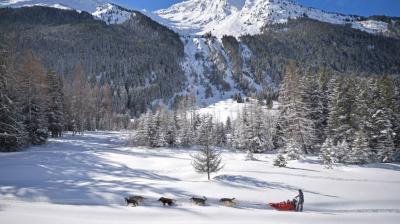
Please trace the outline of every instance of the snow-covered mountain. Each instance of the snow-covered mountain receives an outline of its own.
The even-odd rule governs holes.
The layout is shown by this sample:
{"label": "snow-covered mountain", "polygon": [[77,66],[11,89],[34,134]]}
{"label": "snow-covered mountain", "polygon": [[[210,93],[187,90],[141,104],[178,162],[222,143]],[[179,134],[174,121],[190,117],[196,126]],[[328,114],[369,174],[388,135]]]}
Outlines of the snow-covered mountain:
{"label": "snow-covered mountain", "polygon": [[[200,35],[210,32],[215,36],[220,37],[224,35],[241,36],[247,34],[253,35],[261,32],[262,28],[269,24],[280,23],[284,23],[291,19],[306,17],[329,23],[338,24],[343,24],[350,23],[352,27],[358,29],[371,33],[386,33],[389,25],[385,22],[372,20],[364,20],[360,21],[360,17],[326,12],[313,8],[305,7],[290,0],[188,0],[183,2],[172,5],[171,7],[153,12],[144,11],[142,12],[154,20],[184,35]],[[122,23],[129,19],[133,11],[117,5],[108,0],[1,0],[0,7],[19,7],[39,5],[53,7],[63,9],[70,9],[89,12],[96,18],[100,19],[110,24]]]}
{"label": "snow-covered mountain", "polygon": [[104,21],[109,24],[115,24],[122,23],[129,19],[133,11],[120,6],[113,3],[107,0],[4,0],[0,2],[0,7],[18,7],[41,6],[45,6],[57,8],[66,10],[70,10],[85,11],[90,13],[96,18]]}
{"label": "snow-covered mountain", "polygon": [[106,0],[2,0],[4,1],[0,1],[0,6],[5,7],[20,7],[37,5],[53,7],[64,9],[73,9],[82,11],[86,11],[91,13],[96,11],[96,9],[98,6],[106,4],[110,2]]}
{"label": "snow-covered mountain", "polygon": [[135,15],[134,11],[130,10],[114,4],[112,3],[108,3],[103,5],[97,6],[96,11],[92,13],[94,17],[104,21],[108,24],[119,24],[124,22],[132,16],[130,15]]}
{"label": "snow-covered mountain", "polygon": [[[173,5],[166,9],[161,10],[154,12],[162,19],[158,21],[164,24],[183,34],[203,34],[209,32],[218,37],[225,35],[240,36],[246,34],[258,34],[264,26],[270,24],[287,22],[288,19],[293,19],[301,17],[306,17],[335,24],[340,24],[351,23],[354,28],[360,29],[372,33],[387,32],[387,23],[376,21],[366,21],[360,22],[358,17],[326,12],[313,8],[305,7],[289,0],[189,0]],[[152,18],[157,20],[157,17]]]}

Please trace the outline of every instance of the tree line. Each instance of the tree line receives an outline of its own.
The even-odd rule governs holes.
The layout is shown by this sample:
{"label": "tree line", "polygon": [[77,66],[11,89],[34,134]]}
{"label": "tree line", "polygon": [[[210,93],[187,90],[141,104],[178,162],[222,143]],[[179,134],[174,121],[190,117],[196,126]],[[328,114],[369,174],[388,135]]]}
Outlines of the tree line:
{"label": "tree line", "polygon": [[[286,160],[299,159],[308,154],[319,155],[328,168],[334,163],[363,164],[373,162],[391,162],[400,160],[400,79],[395,76],[372,76],[347,74],[338,74],[326,68],[317,68],[301,69],[296,62],[290,60],[285,68],[285,75],[279,91],[279,107],[278,111],[270,110],[265,101],[258,101],[255,97],[247,102],[241,101],[244,105],[232,121],[230,117],[225,121],[220,121],[210,115],[201,115],[196,112],[195,103],[184,103],[176,110],[161,108],[153,112],[149,111],[136,121],[137,133],[134,138],[135,144],[144,145],[151,147],[189,147],[193,145],[205,146],[203,139],[208,139],[207,146],[220,147],[247,152],[250,159],[253,153],[261,153],[267,151],[277,151],[276,165],[286,164]],[[210,130],[205,132],[201,129],[202,125],[211,122]]]}
{"label": "tree line", "polygon": [[280,152],[291,158],[296,159],[307,153],[319,153],[325,163],[329,168],[335,162],[355,164],[361,164],[373,162],[392,162],[400,159],[400,100],[399,77],[393,76],[371,76],[335,75],[323,70],[317,72],[309,71],[301,72],[297,64],[291,60],[286,67],[284,79],[280,89],[279,99],[281,104],[280,115],[278,119],[275,145],[281,148]]}
{"label": "tree line", "polygon": [[126,128],[129,121],[129,116],[115,115],[112,108],[112,97],[110,88],[108,84],[102,86],[88,81],[81,66],[77,64],[72,80],[65,79],[51,70],[46,69],[39,59],[28,49],[18,61],[12,51],[2,51],[0,55],[0,151],[14,151],[29,145],[38,145],[46,143],[49,137],[60,138],[65,130],[83,134],[84,130],[106,130]]}

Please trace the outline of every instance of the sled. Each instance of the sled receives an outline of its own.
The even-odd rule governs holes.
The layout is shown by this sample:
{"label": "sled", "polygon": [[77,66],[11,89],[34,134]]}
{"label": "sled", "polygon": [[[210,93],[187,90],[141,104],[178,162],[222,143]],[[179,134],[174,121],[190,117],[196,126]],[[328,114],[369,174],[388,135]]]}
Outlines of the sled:
{"label": "sled", "polygon": [[296,209],[296,207],[294,203],[290,202],[289,203],[287,202],[282,202],[278,203],[269,203],[270,206],[275,209],[279,211],[295,211]]}

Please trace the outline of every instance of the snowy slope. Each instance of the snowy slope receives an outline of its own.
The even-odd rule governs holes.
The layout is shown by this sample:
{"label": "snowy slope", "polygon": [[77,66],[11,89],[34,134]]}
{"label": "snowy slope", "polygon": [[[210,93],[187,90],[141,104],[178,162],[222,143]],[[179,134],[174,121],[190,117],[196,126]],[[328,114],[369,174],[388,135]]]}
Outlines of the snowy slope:
{"label": "snowy slope", "polygon": [[109,24],[115,24],[122,23],[129,19],[133,11],[130,10],[117,5],[107,0],[5,0],[0,2],[0,7],[18,7],[41,6],[45,6],[68,10],[72,10],[85,11],[90,13],[96,18],[104,21]]}
{"label": "snowy slope", "polygon": [[[226,100],[222,100],[216,103],[210,105],[206,107],[198,109],[196,112],[201,115],[210,115],[217,121],[224,122],[226,121],[228,117],[232,120],[236,120],[238,115],[242,115],[245,107],[249,108],[250,107],[250,103],[249,102],[243,103],[236,103],[238,102],[232,99],[228,99]],[[265,114],[270,117],[277,116],[279,111],[278,110],[279,104],[275,101],[272,108],[268,109],[267,107],[263,107]]]}
{"label": "snowy slope", "polygon": [[166,9],[161,10],[154,12],[160,17],[164,19],[159,21],[179,32],[185,34],[203,34],[209,32],[218,37],[225,35],[240,36],[246,34],[254,35],[260,33],[262,27],[272,23],[284,23],[289,19],[293,19],[301,17],[307,17],[321,21],[336,24],[352,23],[354,28],[360,29],[370,33],[387,32],[387,25],[381,24],[378,26],[372,26],[369,24],[374,22],[361,23],[356,21],[357,17],[325,12],[317,9],[302,6],[289,0],[189,0],[173,5]]}
{"label": "snowy slope", "polygon": [[[231,58],[222,45],[220,40],[213,38],[206,38],[199,36],[188,35],[180,37],[184,45],[185,58],[182,67],[188,80],[187,87],[183,92],[177,94],[190,95],[195,95],[197,100],[197,104],[201,106],[205,106],[224,100],[231,98],[234,94],[239,93],[245,95],[233,77],[233,63]],[[259,91],[262,87],[254,81],[254,77],[249,68],[249,58],[252,53],[250,51],[242,42],[240,48],[242,60],[243,79],[247,80],[249,84],[248,90],[255,92]],[[222,80],[218,83],[214,83],[215,77]],[[224,86],[221,85],[222,82]]]}
{"label": "snowy slope", "polygon": [[119,24],[124,22],[129,19],[133,14],[134,17],[135,13],[135,12],[131,10],[126,9],[117,5],[109,3],[106,3],[108,4],[97,6],[96,11],[92,13],[94,17],[104,21],[108,24]]}
{"label": "snowy slope", "polygon": [[[152,149],[126,146],[124,138],[128,133],[105,132],[101,133],[88,133],[83,136],[74,136],[66,135],[64,139],[51,140],[46,146],[33,147],[24,152],[0,154],[0,223],[5,224],[15,224],[38,223],[44,224],[99,223],[200,223],[204,224],[213,223],[281,223],[307,224],[312,223],[374,224],[378,223],[395,224],[400,218],[400,195],[397,191],[400,187],[400,164],[374,164],[363,166],[337,166],[332,170],[325,170],[317,158],[311,157],[305,160],[289,162],[288,168],[279,168],[272,166],[273,155],[266,154],[256,155],[257,161],[246,161],[244,153],[223,152],[224,170],[212,175],[213,179],[208,182],[205,175],[195,173],[191,165],[190,154],[196,152],[192,149]],[[305,212],[301,213],[276,211],[267,206],[267,202],[277,202],[295,197],[298,188],[303,188],[305,195]],[[146,196],[145,204],[135,208],[124,206],[123,197],[132,194]],[[177,200],[177,206],[170,208],[162,207],[156,200],[161,196],[171,197]],[[220,205],[217,200],[222,197],[235,197],[239,205],[235,208],[230,208]],[[192,196],[204,196],[208,198],[208,206],[202,207],[192,205],[188,199]]]}

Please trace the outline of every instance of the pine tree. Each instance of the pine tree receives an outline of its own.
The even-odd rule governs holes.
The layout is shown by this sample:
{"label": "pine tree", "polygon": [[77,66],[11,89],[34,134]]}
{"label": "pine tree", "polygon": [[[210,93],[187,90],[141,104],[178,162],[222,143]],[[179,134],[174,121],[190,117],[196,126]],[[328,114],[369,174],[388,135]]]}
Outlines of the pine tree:
{"label": "pine tree", "polygon": [[177,140],[178,131],[179,127],[177,126],[178,124],[178,118],[177,113],[175,110],[172,115],[170,114],[167,118],[166,137],[165,135],[166,142],[169,147],[174,147],[178,145],[178,138]]}
{"label": "pine tree", "polygon": [[154,135],[155,137],[153,145],[155,147],[162,147],[167,146],[165,123],[165,117],[164,113],[160,108],[156,113],[154,117],[154,130],[155,134]]}
{"label": "pine tree", "polygon": [[264,119],[265,115],[264,115],[262,107],[258,104],[256,104],[251,117],[253,118],[251,126],[252,126],[252,138],[251,143],[250,145],[253,152],[257,153],[261,153],[265,151],[269,143],[267,139],[265,138],[267,137],[265,124],[264,123]]}
{"label": "pine tree", "polygon": [[8,52],[0,52],[0,151],[14,151],[21,147],[25,146],[27,143],[27,134],[17,107],[15,103],[9,96],[9,93],[14,91],[9,84],[8,80],[12,78],[13,69],[10,63],[9,58],[7,58]]}
{"label": "pine tree", "polygon": [[111,130],[112,128],[113,109],[112,98],[112,93],[110,85],[107,82],[101,89],[101,101],[100,99],[101,104],[100,108],[101,114],[101,118],[102,122],[101,129]]}
{"label": "pine tree", "polygon": [[215,131],[213,132],[215,133],[214,138],[215,146],[223,147],[227,145],[227,135],[225,127],[223,124],[224,123],[216,123],[214,127]]}
{"label": "pine tree", "polygon": [[333,146],[333,142],[331,139],[327,138],[321,148],[320,156],[323,161],[324,166],[328,169],[331,169],[333,164],[334,164],[335,158],[336,157],[334,153],[335,153]]}
{"label": "pine tree", "polygon": [[190,123],[187,118],[187,114],[186,111],[182,111],[178,117],[178,124],[177,126],[179,127],[177,139],[177,143],[181,146],[183,147],[190,146],[194,140],[194,136],[192,127]]}
{"label": "pine tree", "polygon": [[274,166],[282,167],[286,167],[287,166],[287,162],[284,155],[280,153],[274,160]]}
{"label": "pine tree", "polygon": [[285,153],[287,159],[290,160],[296,160],[301,159],[302,155],[302,151],[300,146],[299,146],[297,142],[293,141],[289,141],[286,146]]}
{"label": "pine tree", "polygon": [[280,130],[279,130],[283,135],[283,139],[287,145],[289,141],[294,142],[298,145],[303,153],[309,153],[316,141],[315,124],[311,117],[311,114],[309,106],[309,100],[306,93],[307,88],[300,77],[299,70],[296,64],[291,60],[286,67],[285,72],[285,76],[280,91],[279,96],[281,113],[278,125]]}
{"label": "pine tree", "polygon": [[195,170],[200,173],[207,173],[208,180],[210,180],[210,174],[216,172],[220,171],[223,167],[222,163],[221,154],[214,149],[211,144],[212,142],[212,118],[208,118],[199,126],[198,138],[197,142],[201,147],[200,152],[195,155],[193,155],[193,159],[192,164]]}
{"label": "pine tree", "polygon": [[87,110],[87,106],[90,106],[87,104],[88,92],[88,84],[86,78],[84,74],[83,66],[79,64],[75,68],[73,77],[72,86],[71,112],[73,131],[75,133],[79,132],[79,133],[83,134],[85,130],[85,114]]}
{"label": "pine tree", "polygon": [[378,162],[391,162],[395,160],[394,156],[395,150],[394,144],[392,136],[394,136],[393,134],[392,125],[389,118],[388,113],[383,109],[379,109],[372,117],[372,119],[373,135],[372,139],[374,143],[374,147],[376,151]]}
{"label": "pine tree", "polygon": [[330,94],[329,107],[330,112],[329,114],[327,130],[328,137],[332,139],[334,143],[340,142],[345,140],[351,142],[354,140],[354,135],[356,128],[354,127],[355,123],[352,118],[352,114],[355,109],[354,106],[354,95],[353,89],[355,85],[350,78],[340,77],[339,81],[333,80],[333,89],[331,95]]}
{"label": "pine tree", "polygon": [[48,129],[51,133],[51,137],[56,138],[61,136],[64,129],[64,114],[63,89],[62,84],[60,79],[55,72],[50,71],[47,74],[48,89],[49,103],[47,111]]}
{"label": "pine tree", "polygon": [[227,133],[231,133],[232,131],[232,122],[230,117],[228,116],[226,121],[225,128]]}
{"label": "pine tree", "polygon": [[316,75],[312,75],[312,71],[308,71],[305,76],[301,79],[300,86],[301,99],[302,103],[301,113],[303,117],[309,120],[307,127],[302,127],[308,129],[307,132],[309,137],[310,145],[310,150],[315,151],[316,148],[318,148],[318,145],[322,144],[325,138],[324,133],[324,125],[325,117],[324,119],[323,93],[321,92],[321,88]]}
{"label": "pine tree", "polygon": [[46,72],[42,64],[36,59],[31,51],[26,51],[23,57],[23,61],[19,70],[16,74],[16,77],[18,85],[18,102],[21,106],[24,119],[24,124],[29,134],[30,142],[35,145],[44,144],[46,141],[48,136],[46,112],[48,105],[47,91]]}
{"label": "pine tree", "polygon": [[[339,162],[340,163],[344,163],[346,159],[346,157],[350,151],[350,147],[347,141],[346,140],[342,140],[344,141],[338,142],[336,146],[333,144],[333,153],[335,157],[335,161]],[[333,142],[333,140],[331,141]]]}
{"label": "pine tree", "polygon": [[369,147],[366,135],[363,131],[357,131],[356,133],[356,137],[353,143],[353,145],[346,157],[346,162],[352,164],[364,164],[369,162],[370,160],[370,153],[371,149]]}
{"label": "pine tree", "polygon": [[151,122],[152,116],[151,112],[148,111],[148,112],[140,117],[137,131],[135,139],[139,145],[150,146],[150,136]]}

